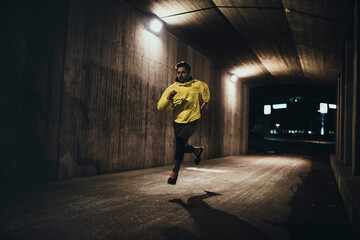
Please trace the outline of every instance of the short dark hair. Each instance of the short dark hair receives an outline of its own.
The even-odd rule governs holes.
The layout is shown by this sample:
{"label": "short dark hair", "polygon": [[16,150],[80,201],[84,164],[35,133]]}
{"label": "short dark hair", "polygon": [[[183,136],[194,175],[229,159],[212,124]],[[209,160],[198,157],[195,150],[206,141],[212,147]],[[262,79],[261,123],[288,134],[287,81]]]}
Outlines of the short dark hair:
{"label": "short dark hair", "polygon": [[184,67],[189,74],[191,72],[191,68],[189,64],[184,61],[180,61],[182,62],[177,63],[175,67],[175,69],[178,69],[180,67]]}

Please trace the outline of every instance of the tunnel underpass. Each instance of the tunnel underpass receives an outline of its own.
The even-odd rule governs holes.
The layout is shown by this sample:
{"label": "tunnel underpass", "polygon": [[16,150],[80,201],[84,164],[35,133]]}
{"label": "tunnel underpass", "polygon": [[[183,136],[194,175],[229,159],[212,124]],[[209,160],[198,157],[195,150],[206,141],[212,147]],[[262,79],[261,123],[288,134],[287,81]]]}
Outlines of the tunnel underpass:
{"label": "tunnel underpass", "polygon": [[[309,239],[357,239],[360,227],[360,200],[359,63],[359,0],[339,1],[262,0],[256,1],[237,0],[161,1],[120,0],[28,1],[5,2],[2,13],[1,66],[0,183],[2,189],[0,238],[9,239]],[[175,106],[199,111],[179,124],[197,123],[197,128],[187,143],[184,136],[174,137]],[[194,165],[194,154],[185,154],[176,186],[165,183],[176,169],[181,150],[201,154],[201,165]],[[187,88],[189,82],[192,90],[170,94],[166,89],[177,84]],[[181,72],[174,66],[182,60],[192,67]],[[168,108],[159,108],[160,97],[166,92],[164,103]],[[190,100],[190,95],[199,93],[195,100]]]}

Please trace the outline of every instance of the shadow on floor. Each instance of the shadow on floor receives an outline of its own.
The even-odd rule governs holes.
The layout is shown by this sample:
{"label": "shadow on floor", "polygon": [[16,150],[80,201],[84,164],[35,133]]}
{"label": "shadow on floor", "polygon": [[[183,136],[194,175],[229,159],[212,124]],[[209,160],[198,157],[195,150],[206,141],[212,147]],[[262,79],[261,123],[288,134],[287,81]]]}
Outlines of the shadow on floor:
{"label": "shadow on floor", "polygon": [[178,204],[188,211],[197,226],[197,231],[196,235],[191,233],[185,229],[177,227],[169,228],[164,231],[165,235],[170,239],[222,239],[243,239],[245,240],[260,239],[264,240],[269,239],[265,233],[248,223],[229,213],[219,210],[213,208],[202,200],[215,196],[220,196],[220,194],[207,191],[205,195],[194,196],[189,198],[187,203],[179,199],[168,200],[170,202]]}

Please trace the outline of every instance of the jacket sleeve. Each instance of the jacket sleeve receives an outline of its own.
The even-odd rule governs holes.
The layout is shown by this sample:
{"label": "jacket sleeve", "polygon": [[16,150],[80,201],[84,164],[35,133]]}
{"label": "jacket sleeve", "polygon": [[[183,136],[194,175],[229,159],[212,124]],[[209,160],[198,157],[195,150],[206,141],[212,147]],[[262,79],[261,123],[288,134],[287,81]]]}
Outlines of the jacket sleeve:
{"label": "jacket sleeve", "polygon": [[210,100],[210,93],[208,85],[204,82],[201,82],[200,92],[205,103],[208,103]]}
{"label": "jacket sleeve", "polygon": [[167,97],[170,91],[168,87],[163,93],[159,101],[158,100],[157,109],[161,111],[162,110],[166,110],[169,105],[170,105],[171,101],[167,99]]}

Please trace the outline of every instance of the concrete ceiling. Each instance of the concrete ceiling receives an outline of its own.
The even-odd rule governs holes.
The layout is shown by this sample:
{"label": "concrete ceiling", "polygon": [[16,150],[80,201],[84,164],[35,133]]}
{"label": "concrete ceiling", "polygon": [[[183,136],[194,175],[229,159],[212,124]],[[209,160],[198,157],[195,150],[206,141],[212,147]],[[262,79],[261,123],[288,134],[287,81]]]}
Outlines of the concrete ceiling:
{"label": "concrete ceiling", "polygon": [[353,0],[211,0],[127,0],[129,4],[143,13],[153,13],[160,17],[166,24],[166,29],[171,33],[205,55],[227,67],[229,72],[235,73],[251,87],[269,84],[307,84],[325,86],[336,86],[338,76],[344,52],[346,39],[350,39],[353,29]]}

